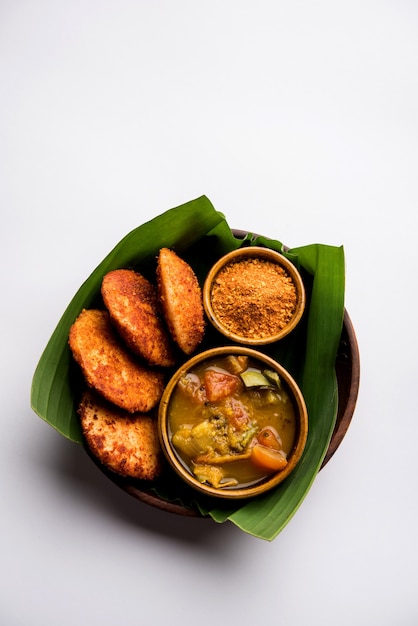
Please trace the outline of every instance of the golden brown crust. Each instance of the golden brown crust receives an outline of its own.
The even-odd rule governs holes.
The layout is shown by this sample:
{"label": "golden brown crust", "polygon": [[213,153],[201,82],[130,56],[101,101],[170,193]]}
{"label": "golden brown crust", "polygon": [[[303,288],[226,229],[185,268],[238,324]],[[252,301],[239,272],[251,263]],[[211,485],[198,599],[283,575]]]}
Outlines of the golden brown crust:
{"label": "golden brown crust", "polygon": [[164,386],[164,378],[161,371],[144,366],[137,361],[123,345],[113,328],[107,311],[92,309],[82,311],[70,329],[69,338],[69,344],[75,360],[79,365],[89,386],[94,388],[105,398],[119,407],[131,412],[146,412],[155,407],[161,396]]}
{"label": "golden brown crust", "polygon": [[142,275],[132,270],[120,269],[107,273],[103,278],[101,291],[104,303],[109,312],[112,322],[120,335],[129,348],[152,365],[165,366],[174,366],[175,360],[170,336],[159,314],[159,306],[156,288]]}
{"label": "golden brown crust", "polygon": [[197,278],[189,264],[182,259],[173,251],[167,248],[161,248],[157,263],[157,286],[162,309],[169,329],[175,341],[182,351],[188,355],[192,353],[203,339],[205,326],[204,321],[204,315],[201,290]]}
{"label": "golden brown crust", "polygon": [[81,424],[86,443],[92,453],[101,463],[114,472],[122,476],[136,479],[153,480],[158,476],[161,470],[161,454],[156,421],[153,417],[141,413],[129,414],[107,403],[90,391],[86,391],[83,396],[79,408]]}

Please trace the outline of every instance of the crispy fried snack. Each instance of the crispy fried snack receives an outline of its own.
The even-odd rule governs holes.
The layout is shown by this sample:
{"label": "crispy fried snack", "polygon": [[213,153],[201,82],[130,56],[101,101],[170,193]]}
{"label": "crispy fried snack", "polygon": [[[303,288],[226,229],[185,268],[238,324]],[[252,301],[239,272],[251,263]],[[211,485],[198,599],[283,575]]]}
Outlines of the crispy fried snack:
{"label": "crispy fried snack", "polygon": [[202,294],[197,278],[189,264],[182,259],[173,251],[167,248],[161,248],[157,262],[157,286],[162,309],[169,329],[175,341],[182,351],[188,355],[192,353],[203,339],[205,327]]}
{"label": "crispy fried snack", "polygon": [[113,324],[120,335],[129,348],[152,365],[165,366],[173,366],[175,361],[171,338],[160,315],[160,308],[156,288],[142,275],[132,270],[120,269],[108,273],[103,277],[101,292],[105,305],[108,310]]}
{"label": "crispy fried snack", "polygon": [[82,311],[70,329],[69,338],[69,344],[75,360],[79,365],[89,386],[94,388],[105,398],[119,407],[131,413],[136,412],[146,412],[152,409],[158,403],[164,387],[164,377],[161,371],[142,365],[123,346],[112,326],[109,315],[106,311],[92,309]]}
{"label": "crispy fried snack", "polygon": [[139,413],[129,414],[111,405],[89,390],[84,393],[79,407],[79,412],[83,434],[87,445],[95,457],[106,467],[122,476],[136,479],[153,480],[158,476],[161,470],[161,452],[158,437],[157,427],[155,419],[149,415]]}

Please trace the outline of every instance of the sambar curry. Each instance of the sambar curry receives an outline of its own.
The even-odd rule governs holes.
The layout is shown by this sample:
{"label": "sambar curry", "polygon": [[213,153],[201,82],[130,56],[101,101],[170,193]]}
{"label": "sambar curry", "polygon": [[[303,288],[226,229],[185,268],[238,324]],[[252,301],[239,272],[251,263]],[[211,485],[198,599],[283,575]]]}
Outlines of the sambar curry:
{"label": "sambar curry", "polygon": [[205,483],[217,488],[225,488],[250,485],[285,468],[296,438],[296,420],[294,406],[285,384],[276,373],[263,364],[243,355],[222,355],[217,358],[199,364],[182,375],[176,386],[169,406],[168,421],[172,443],[181,461],[201,483]]}

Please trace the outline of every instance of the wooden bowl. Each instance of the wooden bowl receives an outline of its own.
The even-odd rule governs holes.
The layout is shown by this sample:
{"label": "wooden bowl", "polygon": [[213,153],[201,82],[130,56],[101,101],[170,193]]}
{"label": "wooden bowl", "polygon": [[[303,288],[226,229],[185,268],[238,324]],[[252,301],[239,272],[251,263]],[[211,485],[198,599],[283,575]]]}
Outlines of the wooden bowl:
{"label": "wooden bowl", "polygon": [[[347,309],[344,314],[342,331],[335,363],[338,389],[338,405],[336,422],[327,452],[322,463],[321,470],[329,462],[340,446],[348,430],[354,414],[358,397],[360,381],[360,358],[357,340],[353,325]],[[204,518],[199,510],[193,506],[185,506],[174,501],[167,500],[155,494],[151,487],[136,484],[125,480],[113,473],[108,472],[101,466],[101,471],[106,474],[111,481],[135,499],[160,510],[182,516]],[[242,230],[233,230],[234,237],[244,239],[248,233]]]}
{"label": "wooden bowl", "polygon": [[[167,384],[159,405],[158,424],[160,440],[163,451],[172,469],[186,484],[206,496],[232,500],[254,497],[268,491],[282,482],[294,470],[300,459],[306,443],[308,431],[308,415],[304,399],[296,382],[285,368],[270,357],[259,351],[242,346],[224,346],[207,350],[196,355],[180,366]],[[278,374],[281,384],[279,393],[287,395],[293,408],[295,423],[295,431],[293,442],[289,442],[289,450],[285,467],[272,473],[264,472],[264,477],[250,484],[239,484],[229,487],[215,486],[199,481],[188,466],[186,460],[173,444],[170,414],[173,409],[173,397],[178,389],[179,381],[188,373],[199,367],[222,363],[222,359],[229,356],[246,356],[255,367],[263,371],[267,369]],[[201,425],[202,406],[207,413],[206,403],[196,404]],[[247,400],[251,396],[244,390]],[[263,447],[256,446],[254,451]],[[250,461],[250,466],[254,467]]]}
{"label": "wooden bowl", "polygon": [[[259,346],[278,341],[285,337],[297,326],[304,312],[306,297],[302,278],[296,267],[283,255],[266,247],[256,246],[249,246],[234,250],[220,258],[209,271],[203,287],[203,303],[207,317],[216,329],[232,342],[253,346]],[[219,304],[216,299],[219,282],[228,272],[241,269],[239,265],[252,278],[238,289],[247,293],[247,286],[251,288],[249,301],[244,305],[244,298],[238,297],[236,279],[230,283],[228,289],[223,288],[224,293],[221,305],[221,311],[227,301],[233,300],[234,304],[232,311],[228,307],[226,316],[220,315]],[[285,272],[285,276],[294,290],[295,299],[294,310],[289,314],[283,306],[283,289],[288,288],[288,284],[274,291],[274,304],[267,303],[265,293],[270,289],[272,281],[278,286],[283,277],[275,272]],[[263,287],[260,288],[259,281],[252,280],[255,270],[258,275],[274,268],[274,282],[269,274],[263,275]],[[245,317],[245,325],[240,330],[234,318],[237,306],[241,317]],[[272,317],[268,310],[277,316],[285,315],[285,321],[278,320],[273,327],[269,322]],[[260,334],[260,319],[267,323],[265,329]],[[266,319],[268,313],[270,319]]]}

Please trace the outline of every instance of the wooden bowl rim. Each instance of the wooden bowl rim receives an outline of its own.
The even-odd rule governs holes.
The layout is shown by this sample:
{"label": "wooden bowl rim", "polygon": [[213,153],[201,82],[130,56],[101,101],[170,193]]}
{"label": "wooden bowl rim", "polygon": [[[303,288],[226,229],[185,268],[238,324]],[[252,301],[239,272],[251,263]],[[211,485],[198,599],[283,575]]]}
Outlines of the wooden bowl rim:
{"label": "wooden bowl rim", "polygon": [[[302,455],[307,440],[308,430],[308,414],[304,398],[297,382],[286,368],[270,356],[250,346],[234,345],[213,347],[198,353],[182,364],[172,376],[165,389],[160,402],[158,415],[160,440],[162,448],[169,463],[177,474],[192,487],[206,496],[212,496],[231,501],[255,497],[275,487],[286,479],[289,474],[294,471]],[[249,486],[239,486],[227,490],[223,490],[212,486],[202,485],[180,459],[177,454],[170,437],[168,410],[174,392],[182,375],[196,366],[205,362],[212,361],[217,357],[224,357],[231,354],[238,355],[247,355],[254,361],[268,367],[279,374],[295,409],[296,431],[294,444],[289,454],[287,467],[273,473],[257,483]]]}
{"label": "wooden bowl rim", "polygon": [[[278,251],[262,246],[244,246],[231,251],[220,257],[207,274],[202,290],[203,298],[203,303],[207,318],[216,329],[229,340],[242,345],[256,348],[260,348],[270,343],[280,341],[295,329],[301,319],[305,309],[306,297],[304,284],[300,273],[293,263]],[[215,311],[212,299],[213,285],[218,275],[228,266],[241,261],[245,261],[249,258],[262,259],[279,266],[286,271],[292,282],[296,291],[296,306],[291,318],[284,327],[267,337],[252,338],[232,331],[224,326]]]}

